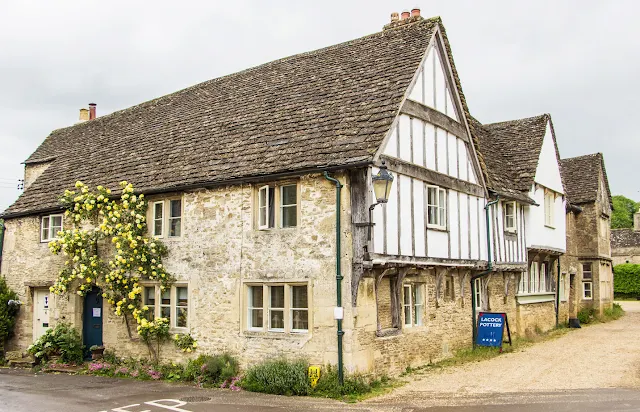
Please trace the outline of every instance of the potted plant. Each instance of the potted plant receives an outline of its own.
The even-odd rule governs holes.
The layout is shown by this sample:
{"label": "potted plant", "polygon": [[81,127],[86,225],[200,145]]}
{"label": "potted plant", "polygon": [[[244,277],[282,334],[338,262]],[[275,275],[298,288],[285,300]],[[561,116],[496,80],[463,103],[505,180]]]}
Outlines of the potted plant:
{"label": "potted plant", "polygon": [[105,350],[104,346],[102,346],[94,345],[90,347],[91,354],[92,356],[92,360],[99,360],[103,358],[104,350]]}

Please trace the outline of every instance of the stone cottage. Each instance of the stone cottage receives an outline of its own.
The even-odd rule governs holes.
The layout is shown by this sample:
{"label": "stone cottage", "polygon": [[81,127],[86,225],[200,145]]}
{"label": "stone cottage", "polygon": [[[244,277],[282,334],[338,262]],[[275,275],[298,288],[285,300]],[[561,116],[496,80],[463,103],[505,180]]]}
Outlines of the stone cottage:
{"label": "stone cottage", "polygon": [[562,160],[562,173],[567,191],[568,203],[566,216],[567,226],[567,253],[562,260],[562,270],[560,292],[560,300],[569,302],[569,317],[575,318],[579,310],[585,307],[592,307],[600,313],[613,303],[613,278],[610,237],[610,219],[612,208],[611,196],[603,156],[601,152]]}
{"label": "stone cottage", "polygon": [[[25,163],[25,192],[4,214],[6,229],[2,274],[24,302],[13,347],[24,348],[56,322],[67,321],[81,329],[85,338],[96,328],[104,345],[124,355],[143,356],[147,351],[105,302],[73,295],[54,297],[47,292],[63,262],[46,248],[59,229],[71,225],[62,214],[57,197],[77,181],[115,188],[120,180],[127,180],[149,199],[149,234],[164,240],[169,251],[165,267],[178,278],[171,290],[162,292],[154,282],[146,282],[144,301],[156,315],[169,318],[172,332],[188,332],[198,340],[200,352],[227,350],[239,356],[245,364],[276,356],[305,356],[317,364],[336,363],[342,351],[347,370],[390,374],[449,355],[454,349],[471,346],[472,322],[471,279],[492,265],[492,271],[474,280],[476,309],[507,312],[514,332],[553,325],[554,263],[565,248],[564,196],[550,116],[485,126],[473,125],[441,19],[423,19],[416,9],[393,17],[381,32],[315,51],[299,54],[206,82],[99,118],[92,105],[88,121],[52,132]],[[394,176],[389,192],[379,197],[371,180],[384,175],[385,166]],[[167,348],[163,356],[178,360],[182,355]],[[493,153],[497,145],[505,154]],[[500,202],[487,208],[488,200]]]}
{"label": "stone cottage", "polygon": [[629,263],[636,264],[640,264],[640,212],[634,213],[634,225],[633,229],[628,228],[622,229],[613,229],[610,236],[612,261],[614,266],[620,264]]}

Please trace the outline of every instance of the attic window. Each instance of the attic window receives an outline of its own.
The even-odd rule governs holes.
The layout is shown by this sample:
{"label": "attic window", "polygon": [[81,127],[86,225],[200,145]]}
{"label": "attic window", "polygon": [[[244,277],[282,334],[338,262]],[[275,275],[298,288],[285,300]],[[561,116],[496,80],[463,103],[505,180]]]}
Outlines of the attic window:
{"label": "attic window", "polygon": [[516,202],[504,202],[504,222],[505,230],[509,232],[516,232]]}
{"label": "attic window", "polygon": [[298,189],[297,184],[287,183],[289,184],[271,185],[267,185],[263,186],[258,189],[258,195],[257,222],[259,230],[266,230],[278,227],[283,228],[292,228],[297,226],[298,220]]}
{"label": "attic window", "polygon": [[51,214],[53,215],[43,216],[41,220],[41,242],[48,242],[57,239],[57,233],[62,230],[63,222],[63,214]]}
{"label": "attic window", "polygon": [[151,212],[151,229],[153,237],[160,237],[177,238],[181,237],[182,231],[182,198],[173,198],[171,199],[160,200],[152,203]]}

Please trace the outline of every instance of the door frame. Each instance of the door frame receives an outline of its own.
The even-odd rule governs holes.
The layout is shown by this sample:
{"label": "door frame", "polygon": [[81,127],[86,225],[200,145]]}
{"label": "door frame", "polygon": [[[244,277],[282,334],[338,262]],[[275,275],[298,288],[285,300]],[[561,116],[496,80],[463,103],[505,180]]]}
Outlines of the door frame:
{"label": "door frame", "polygon": [[[88,331],[86,330],[87,328],[88,321],[86,317],[89,316],[94,317],[89,313],[87,311],[88,302],[87,301],[89,294],[94,293],[101,299],[100,314],[100,321],[101,325],[100,330],[101,340],[101,345],[104,344],[104,299],[102,299],[102,290],[96,286],[94,286],[89,293],[86,294],[82,300],[82,341],[86,346],[87,335]],[[85,349],[85,351],[89,351],[88,345]]]}
{"label": "door frame", "polygon": [[[37,318],[39,313],[38,294],[48,295],[48,303],[47,307],[49,318],[48,325],[52,324],[51,323],[50,314],[51,316],[51,295],[50,291],[46,288],[42,287],[34,287],[33,290],[33,302],[32,325],[32,341],[34,342],[41,337],[44,333],[38,336],[39,324],[43,322],[40,322]],[[48,328],[52,328],[49,325]]]}

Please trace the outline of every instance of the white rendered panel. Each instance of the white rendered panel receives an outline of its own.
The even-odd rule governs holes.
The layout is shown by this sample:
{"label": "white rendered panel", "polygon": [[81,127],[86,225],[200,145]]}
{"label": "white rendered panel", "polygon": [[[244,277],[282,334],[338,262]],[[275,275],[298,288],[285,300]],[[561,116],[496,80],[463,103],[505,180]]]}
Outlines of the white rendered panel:
{"label": "white rendered panel", "polygon": [[557,249],[564,251],[566,248],[566,224],[564,208],[565,204],[562,195],[557,195],[554,205],[554,224],[552,228],[545,225],[544,188],[539,187],[535,190],[531,190],[528,195],[540,206],[529,206],[525,208],[525,221],[526,247],[545,247]]}
{"label": "white rendered panel", "polygon": [[[372,221],[374,225],[372,229],[373,251],[375,253],[384,254],[384,241],[385,235],[384,228],[383,215],[384,205],[379,205],[374,208],[372,216]],[[375,203],[375,197],[372,190],[370,196],[370,204]],[[377,168],[372,168],[371,172],[373,176],[378,173],[379,169]]]}
{"label": "white rendered panel", "polygon": [[446,112],[447,116],[448,116],[458,121],[458,117],[454,107],[453,93],[447,87],[447,97]]}
{"label": "white rendered panel", "polygon": [[436,128],[436,135],[437,143],[436,141],[437,151],[437,171],[446,174],[447,172],[447,142],[446,138],[447,134],[443,129]]}
{"label": "white rendered panel", "polygon": [[421,166],[425,166],[424,155],[424,123],[422,120],[413,118],[412,121],[412,131],[413,153],[413,163]]}
{"label": "white rendered panel", "polygon": [[459,177],[460,179],[468,181],[468,173],[470,165],[469,160],[467,154],[467,148],[465,143],[462,139],[456,138],[456,143],[458,147],[458,151],[459,171]]}
{"label": "white rendered panel", "polygon": [[448,235],[446,231],[435,230],[429,229],[427,236],[429,257],[444,258],[448,258]]}
{"label": "white rendered panel", "polygon": [[447,138],[448,142],[448,175],[458,178],[458,168],[457,142],[458,138],[450,133],[446,133]]}
{"label": "white rendered panel", "polygon": [[411,162],[411,120],[409,116],[405,115],[401,115],[399,121],[398,133],[399,141],[399,158],[408,162]]}
{"label": "white rendered panel", "polygon": [[469,218],[468,216],[469,212],[468,207],[469,209],[468,199],[466,194],[459,194],[460,216],[460,259],[469,259]]}
{"label": "white rendered panel", "polygon": [[422,103],[424,102],[423,93],[423,72],[424,71],[420,70],[418,77],[415,83],[409,96],[409,99]]}
{"label": "white rendered panel", "polygon": [[436,127],[429,123],[425,123],[425,142],[426,164],[426,168],[433,170],[436,170]]}
{"label": "white rendered panel", "polygon": [[471,159],[471,154],[467,152],[468,160],[468,165],[467,169],[468,173],[468,181],[472,183],[477,184],[478,183],[476,177],[474,168]]}
{"label": "white rendered panel", "polygon": [[487,230],[491,229],[486,227],[486,217],[484,208],[487,202],[484,198],[480,198],[479,217],[478,221],[480,234],[480,260],[487,260]]}
{"label": "white rendered panel", "polygon": [[398,149],[397,151],[398,145],[398,135],[397,124],[393,129],[390,137],[386,144],[385,148],[383,152],[386,155],[394,157],[398,157],[397,155]]}
{"label": "white rendered panel", "polygon": [[425,242],[426,236],[425,232],[426,228],[426,223],[424,219],[425,212],[424,195],[424,182],[414,179],[413,188],[414,212],[414,228],[415,250],[415,256],[425,256]]}
{"label": "white rendered panel", "polygon": [[434,100],[435,98],[434,73],[434,49],[432,48],[429,52],[424,65],[424,70],[423,74],[424,78],[424,83],[425,97],[424,104],[430,107],[435,108]]}
{"label": "white rendered panel", "polygon": [[451,242],[451,258],[456,259],[460,258],[459,245],[459,221],[458,198],[460,194],[453,190],[448,190],[449,198],[449,217],[448,215],[449,223],[449,230]]}
{"label": "white rendered panel", "polygon": [[445,99],[446,91],[445,78],[442,65],[440,59],[439,53],[434,53],[435,63],[435,105],[437,110],[445,114],[446,108],[446,103]]}
{"label": "white rendered panel", "polygon": [[412,197],[411,178],[404,175],[397,175],[400,186],[400,255],[410,256],[413,255],[413,239],[412,212],[411,201],[412,203]]}
{"label": "white rendered panel", "polygon": [[398,186],[397,182],[392,187],[388,201],[386,205],[386,227],[387,255],[398,255]]}
{"label": "white rendered panel", "polygon": [[496,240],[497,246],[497,250],[499,251],[498,258],[498,262],[506,262],[507,260],[505,246],[504,232],[503,221],[504,221],[503,214],[502,202],[498,202],[495,206],[495,212],[497,215],[497,220],[495,214],[493,218],[496,226],[497,234]]}
{"label": "white rendered panel", "polygon": [[480,259],[480,246],[478,242],[479,237],[478,216],[478,198],[474,196],[471,196],[469,205],[470,209],[470,219],[469,226],[470,230],[471,250],[471,259]]}
{"label": "white rendered panel", "polygon": [[560,169],[558,164],[554,142],[549,122],[547,124],[546,131],[541,149],[534,181],[537,183],[542,185],[559,193],[563,193],[562,181],[560,174]]}

